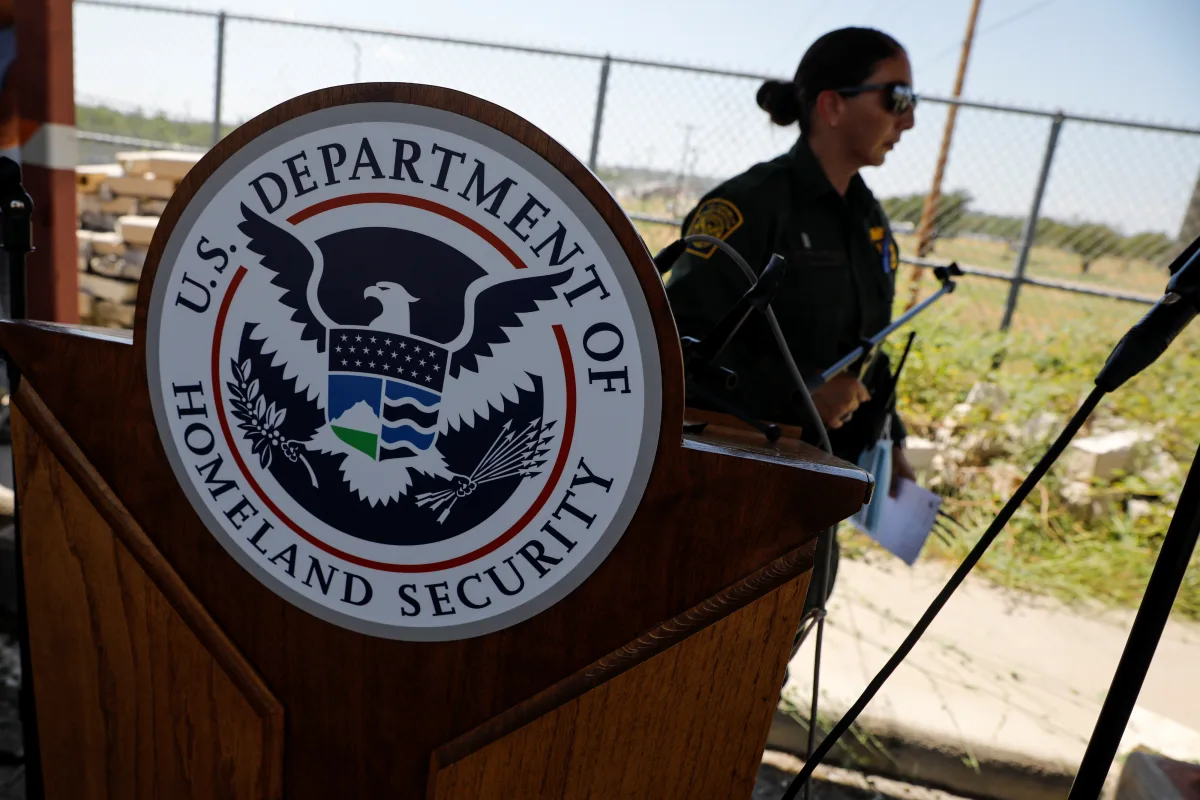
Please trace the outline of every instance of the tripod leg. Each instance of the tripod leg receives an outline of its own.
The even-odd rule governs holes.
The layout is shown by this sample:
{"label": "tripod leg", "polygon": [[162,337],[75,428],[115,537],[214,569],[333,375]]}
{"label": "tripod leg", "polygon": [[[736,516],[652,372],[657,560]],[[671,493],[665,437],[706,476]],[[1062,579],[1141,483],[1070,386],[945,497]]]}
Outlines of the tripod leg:
{"label": "tripod leg", "polygon": [[1155,653],[1200,534],[1200,451],[1198,449],[1130,632],[1127,642],[1068,798],[1068,800],[1095,800],[1101,791]]}

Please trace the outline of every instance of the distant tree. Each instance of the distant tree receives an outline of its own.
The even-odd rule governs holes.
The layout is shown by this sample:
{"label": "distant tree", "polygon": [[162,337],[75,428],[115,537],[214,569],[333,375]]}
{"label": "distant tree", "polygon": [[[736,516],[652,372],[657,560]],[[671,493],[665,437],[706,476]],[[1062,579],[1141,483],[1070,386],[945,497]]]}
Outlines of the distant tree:
{"label": "distant tree", "polygon": [[[203,147],[211,145],[211,123],[186,121],[171,119],[161,112],[150,116],[141,111],[124,112],[102,106],[97,107],[80,105],[76,107],[76,128],[81,131],[126,136]],[[226,124],[223,128],[223,135],[227,134],[234,128]]]}
{"label": "distant tree", "polygon": [[1085,223],[1074,227],[1064,244],[1068,250],[1080,256],[1081,260],[1080,269],[1082,273],[1087,273],[1092,263],[1105,256],[1119,253],[1124,242],[1124,238],[1107,226],[1091,223]]}
{"label": "distant tree", "polygon": [[1034,244],[1050,247],[1065,247],[1074,234],[1074,227],[1047,217],[1040,217],[1036,224],[1035,229]]}
{"label": "distant tree", "polygon": [[980,234],[1005,240],[1011,244],[1019,239],[1025,221],[1019,218],[994,215],[973,211],[965,214],[960,224],[960,228],[965,232]]}
{"label": "distant tree", "polygon": [[[959,190],[941,195],[934,220],[933,231],[933,239],[952,236],[963,232],[963,222],[967,215],[972,196],[967,192]],[[880,203],[891,222],[906,222],[916,226],[921,222],[927,195],[923,194],[913,194],[883,199]]]}
{"label": "distant tree", "polygon": [[885,198],[880,202],[890,222],[903,222],[910,223],[915,226],[919,223],[924,203],[924,195],[914,194],[909,195]]}
{"label": "distant tree", "polygon": [[1161,265],[1165,263],[1166,257],[1176,248],[1176,243],[1164,234],[1157,232],[1141,232],[1125,238],[1121,243],[1118,251],[1120,256],[1127,259],[1143,259],[1152,263]]}

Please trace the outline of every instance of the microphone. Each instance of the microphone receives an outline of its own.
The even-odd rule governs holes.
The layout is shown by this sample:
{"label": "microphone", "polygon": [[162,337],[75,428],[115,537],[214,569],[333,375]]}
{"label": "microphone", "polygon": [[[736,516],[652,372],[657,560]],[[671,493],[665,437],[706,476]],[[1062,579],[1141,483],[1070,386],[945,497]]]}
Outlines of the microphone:
{"label": "microphone", "polygon": [[1152,364],[1200,311],[1200,239],[1196,239],[1170,266],[1171,276],[1163,296],[1118,342],[1095,381],[1096,385],[1106,392],[1111,392]]}
{"label": "microphone", "polygon": [[660,275],[664,274],[669,271],[688,246],[688,241],[685,237],[677,240],[668,245],[652,258]]}

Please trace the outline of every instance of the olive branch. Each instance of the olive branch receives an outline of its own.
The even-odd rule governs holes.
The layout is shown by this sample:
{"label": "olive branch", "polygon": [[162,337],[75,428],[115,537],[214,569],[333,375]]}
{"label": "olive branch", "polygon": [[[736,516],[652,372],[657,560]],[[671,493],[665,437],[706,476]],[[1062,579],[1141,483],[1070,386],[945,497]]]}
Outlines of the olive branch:
{"label": "olive branch", "polygon": [[230,360],[235,381],[226,383],[231,395],[230,400],[231,413],[240,423],[237,427],[244,432],[243,436],[252,443],[251,452],[257,456],[263,469],[270,468],[276,449],[289,461],[294,463],[298,461],[306,467],[314,489],[318,486],[315,474],[299,448],[299,443],[283,436],[280,430],[288,411],[284,408],[276,408],[275,402],[268,402],[263,394],[258,380],[251,375],[251,363],[248,358],[239,365],[236,360]]}

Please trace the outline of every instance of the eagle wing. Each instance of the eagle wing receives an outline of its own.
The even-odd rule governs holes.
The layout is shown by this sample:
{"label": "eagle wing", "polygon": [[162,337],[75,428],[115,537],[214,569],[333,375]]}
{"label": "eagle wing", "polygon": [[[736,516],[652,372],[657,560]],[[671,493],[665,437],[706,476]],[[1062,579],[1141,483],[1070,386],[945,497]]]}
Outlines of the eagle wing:
{"label": "eagle wing", "polygon": [[323,359],[313,357],[325,351],[326,330],[334,325],[317,304],[316,290],[323,268],[322,253],[315,244],[305,242],[289,231],[256,214],[243,203],[241,209],[243,220],[237,227],[248,238],[247,249],[258,255],[263,271],[252,270],[246,279],[250,283],[258,282],[266,296],[275,298],[276,303],[264,303],[257,313],[258,322],[250,338],[263,340],[263,353],[274,353],[272,365],[285,367],[285,377],[297,379],[296,388],[312,399],[323,397],[327,372]]}
{"label": "eagle wing", "polygon": [[293,310],[290,319],[302,325],[301,340],[315,341],[318,352],[325,352],[325,330],[333,325],[316,304],[316,283],[320,276],[319,254],[291,233],[256,214],[242,202],[241,207],[243,220],[237,227],[249,238],[248,249],[260,256],[262,266],[275,274],[269,283],[284,290],[279,301]]}
{"label": "eagle wing", "polygon": [[464,329],[451,345],[449,377],[458,378],[463,370],[479,371],[479,359],[493,355],[493,346],[511,341],[506,328],[521,328],[520,314],[538,311],[538,303],[554,300],[558,295],[558,288],[570,278],[573,267],[558,272],[529,275],[494,283],[476,292],[467,291]]}
{"label": "eagle wing", "polygon": [[[439,428],[443,433],[458,429],[462,424],[473,425],[475,419],[489,419],[492,413],[509,402],[518,402],[521,391],[535,391],[534,377],[544,369],[545,330],[537,326],[531,328],[523,325],[519,315],[538,311],[539,303],[555,300],[561,286],[571,277],[572,268],[555,273],[539,273],[469,288],[465,300],[464,329],[447,347],[451,352],[446,385],[442,396]],[[502,363],[492,358],[497,347],[503,347],[505,355]]]}

